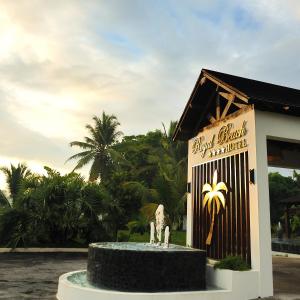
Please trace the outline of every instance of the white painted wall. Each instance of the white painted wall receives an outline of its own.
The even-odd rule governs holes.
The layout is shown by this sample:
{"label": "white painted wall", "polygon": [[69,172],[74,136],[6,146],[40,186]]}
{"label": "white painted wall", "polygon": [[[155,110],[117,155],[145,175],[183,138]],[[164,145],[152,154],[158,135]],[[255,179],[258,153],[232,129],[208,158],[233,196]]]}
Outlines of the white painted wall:
{"label": "white painted wall", "polygon": [[256,192],[256,197],[251,199],[250,214],[251,212],[251,220],[257,219],[258,223],[251,222],[251,241],[252,263],[253,268],[260,271],[259,286],[260,296],[265,297],[273,295],[272,259],[271,244],[270,215],[269,193],[268,176],[267,147],[267,139],[274,139],[293,142],[300,142],[300,118],[275,113],[265,112],[255,110],[256,153],[250,154],[249,157],[256,157],[256,184],[252,186],[253,192]]}
{"label": "white painted wall", "polygon": [[[274,139],[300,143],[300,118],[290,116],[281,114],[251,110],[238,116],[236,119],[247,119],[248,129],[247,142],[248,140],[249,162],[249,169],[254,169],[256,177],[255,184],[250,184],[249,188],[250,194],[250,218],[251,258],[252,270],[257,271],[259,275],[258,284],[258,295],[261,297],[273,296],[272,256],[271,245],[270,210],[268,176],[267,147],[267,139]],[[192,215],[191,194],[188,194],[187,205],[187,245],[192,245],[192,226],[193,220]],[[199,163],[198,158],[195,159],[190,153],[191,145],[190,139],[189,147],[188,181],[191,182],[191,171],[193,166]]]}
{"label": "white painted wall", "polygon": [[213,266],[209,265],[207,267],[207,282],[209,286],[207,290],[176,292],[161,292],[151,293],[121,292],[113,290],[107,290],[99,288],[88,287],[84,287],[69,281],[68,277],[75,273],[83,271],[77,271],[64,274],[60,276],[57,295],[57,300],[142,300],[222,300],[244,300],[255,299],[258,297],[257,290],[258,272],[252,271],[246,271],[240,272],[228,270],[214,270]]}

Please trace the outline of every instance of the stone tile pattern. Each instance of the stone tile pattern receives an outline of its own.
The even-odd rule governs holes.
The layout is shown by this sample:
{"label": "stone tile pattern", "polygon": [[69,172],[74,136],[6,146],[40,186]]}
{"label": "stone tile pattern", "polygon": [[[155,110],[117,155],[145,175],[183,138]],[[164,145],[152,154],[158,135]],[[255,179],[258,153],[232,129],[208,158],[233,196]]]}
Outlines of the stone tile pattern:
{"label": "stone tile pattern", "polygon": [[206,288],[205,274],[206,262],[206,251],[157,251],[123,250],[92,247],[90,245],[89,249],[87,275],[88,281],[95,286],[122,291],[141,292],[157,292],[202,290]]}

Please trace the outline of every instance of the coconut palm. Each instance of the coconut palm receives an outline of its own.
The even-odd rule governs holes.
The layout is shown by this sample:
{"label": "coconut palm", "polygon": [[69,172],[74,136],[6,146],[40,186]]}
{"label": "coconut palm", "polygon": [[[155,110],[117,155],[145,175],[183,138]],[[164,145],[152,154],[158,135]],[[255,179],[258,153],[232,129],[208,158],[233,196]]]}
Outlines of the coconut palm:
{"label": "coconut palm", "polygon": [[10,207],[11,205],[8,198],[4,193],[4,192],[0,190],[0,207]]}
{"label": "coconut palm", "polygon": [[222,205],[224,209],[225,207],[226,201],[222,191],[228,192],[228,190],[224,182],[221,182],[217,183],[217,180],[218,174],[216,169],[214,172],[213,178],[213,182],[212,187],[209,183],[205,183],[202,190],[202,193],[206,193],[203,200],[203,210],[207,204],[209,214],[213,215],[212,216],[212,219],[208,236],[206,242],[207,246],[211,244],[212,235],[213,231],[215,218],[215,214],[218,214]]}
{"label": "coconut palm", "polygon": [[16,195],[17,196],[21,188],[21,183],[22,185],[23,180],[31,174],[31,172],[28,168],[25,163],[20,163],[16,166],[15,167],[12,163],[9,167],[0,167],[0,171],[2,171],[6,177],[6,181],[8,189],[8,190],[13,204],[16,199]]}
{"label": "coconut palm", "polygon": [[123,133],[117,130],[120,124],[117,120],[116,116],[112,115],[107,115],[104,111],[101,118],[94,116],[93,119],[95,124],[92,126],[88,124],[86,127],[91,135],[84,137],[84,142],[78,141],[74,141],[70,143],[70,147],[76,146],[82,148],[84,151],[78,153],[70,157],[67,161],[75,159],[78,159],[77,165],[75,167],[73,171],[81,168],[87,164],[92,163],[90,170],[89,180],[93,181],[100,177],[101,180],[106,179],[110,171],[111,167],[112,157],[116,152],[111,148],[118,140]]}
{"label": "coconut palm", "polygon": [[[142,202],[141,214],[146,220],[150,221],[154,214],[159,204],[163,204],[165,208],[165,212],[168,220],[168,225],[175,229],[181,225],[183,217],[186,198],[186,183],[187,161],[186,157],[187,151],[187,144],[179,141],[173,141],[172,139],[176,126],[177,122],[171,122],[167,130],[163,123],[163,131],[154,140],[158,140],[158,143],[153,143],[153,149],[148,156],[149,162],[155,165],[154,174],[150,184],[140,180],[140,177],[134,182],[125,183],[125,185],[130,187],[141,196]],[[143,164],[143,170],[145,167]]]}

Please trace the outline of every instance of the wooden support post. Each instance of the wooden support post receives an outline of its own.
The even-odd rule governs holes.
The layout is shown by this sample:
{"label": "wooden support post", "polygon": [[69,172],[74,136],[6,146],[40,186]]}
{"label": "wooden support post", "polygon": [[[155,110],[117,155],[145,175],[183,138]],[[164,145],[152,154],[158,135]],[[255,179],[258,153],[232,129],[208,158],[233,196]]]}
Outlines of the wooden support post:
{"label": "wooden support post", "polygon": [[[231,105],[234,101],[235,97],[235,95],[231,94],[230,94],[226,95],[226,97],[223,96],[222,94],[222,96],[227,99],[228,101],[222,113],[221,118],[222,119],[226,116],[229,109]],[[221,95],[221,93],[219,94]]]}
{"label": "wooden support post", "polygon": [[219,94],[217,94],[216,99],[216,120],[220,120],[220,108],[221,110],[220,105],[220,99]]}

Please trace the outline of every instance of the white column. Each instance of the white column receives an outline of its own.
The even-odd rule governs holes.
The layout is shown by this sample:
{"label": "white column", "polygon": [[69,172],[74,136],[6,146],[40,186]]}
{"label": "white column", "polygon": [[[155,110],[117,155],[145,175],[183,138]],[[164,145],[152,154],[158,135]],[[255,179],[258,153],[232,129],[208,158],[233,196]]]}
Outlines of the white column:
{"label": "white column", "polygon": [[187,196],[187,216],[186,233],[186,245],[188,246],[192,246],[192,238],[193,229],[192,231],[193,223],[192,205],[192,199],[191,194],[190,192]]}
{"label": "white column", "polygon": [[[255,186],[250,187],[250,190],[257,193],[250,193],[250,210],[251,220],[250,218],[251,226],[250,225],[251,233],[251,250],[252,268],[258,270],[259,270],[259,293],[260,297],[267,297],[273,295],[272,255],[271,244],[270,204],[269,201],[268,167],[267,156],[267,144],[266,137],[260,131],[260,126],[256,125],[256,153]],[[250,157],[253,153],[249,153]]]}
{"label": "white column", "polygon": [[[256,181],[256,191],[257,199],[253,202],[250,198],[250,209],[252,223],[258,221],[258,225],[251,223],[251,235],[252,267],[260,271],[260,284],[259,288],[261,297],[271,296],[273,292],[272,259],[271,248],[270,207],[269,198],[268,169],[267,154],[267,138],[272,139],[290,142],[300,142],[300,118],[288,115],[259,111],[255,111],[256,143],[256,172],[257,176]],[[249,152],[249,158],[253,154]]]}

